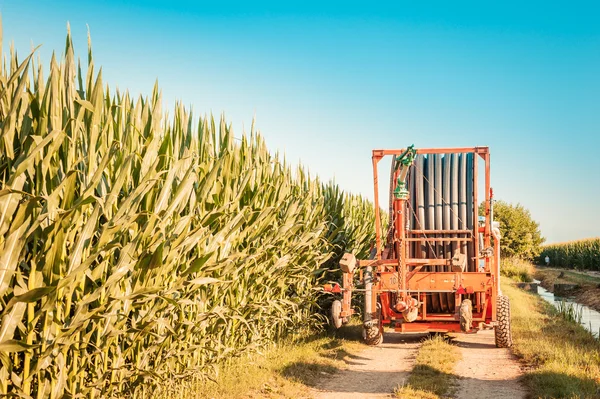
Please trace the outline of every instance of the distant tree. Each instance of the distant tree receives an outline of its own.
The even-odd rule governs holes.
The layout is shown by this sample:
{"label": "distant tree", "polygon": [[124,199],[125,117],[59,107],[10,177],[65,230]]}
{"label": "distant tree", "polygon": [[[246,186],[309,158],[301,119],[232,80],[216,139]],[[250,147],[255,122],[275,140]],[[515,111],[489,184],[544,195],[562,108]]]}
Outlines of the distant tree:
{"label": "distant tree", "polygon": [[[501,254],[508,257],[512,256],[524,259],[532,260],[540,254],[541,250],[541,244],[546,240],[542,236],[539,227],[539,223],[533,220],[530,211],[520,204],[513,205],[503,201],[495,201],[493,209],[494,220],[500,223],[501,242]],[[480,216],[484,214],[484,208],[482,203],[479,209]]]}

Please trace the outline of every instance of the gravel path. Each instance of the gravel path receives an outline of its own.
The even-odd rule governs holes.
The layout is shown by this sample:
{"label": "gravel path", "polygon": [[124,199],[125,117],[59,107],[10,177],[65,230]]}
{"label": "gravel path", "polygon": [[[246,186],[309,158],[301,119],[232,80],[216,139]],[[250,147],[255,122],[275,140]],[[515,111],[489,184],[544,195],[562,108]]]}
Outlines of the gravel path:
{"label": "gravel path", "polygon": [[484,330],[474,334],[458,334],[453,341],[460,349],[463,358],[455,365],[455,374],[460,378],[458,382],[457,399],[471,399],[475,398],[498,399],[518,399],[526,397],[526,391],[517,380],[522,374],[518,361],[511,354],[509,349],[495,347],[494,330]]}
{"label": "gravel path", "polygon": [[381,346],[367,348],[348,362],[349,368],[339,372],[327,379],[324,378],[319,387],[314,392],[314,396],[319,399],[337,399],[390,398],[397,386],[404,383],[413,367],[416,352],[424,335],[404,335],[391,333],[384,335],[384,342]]}

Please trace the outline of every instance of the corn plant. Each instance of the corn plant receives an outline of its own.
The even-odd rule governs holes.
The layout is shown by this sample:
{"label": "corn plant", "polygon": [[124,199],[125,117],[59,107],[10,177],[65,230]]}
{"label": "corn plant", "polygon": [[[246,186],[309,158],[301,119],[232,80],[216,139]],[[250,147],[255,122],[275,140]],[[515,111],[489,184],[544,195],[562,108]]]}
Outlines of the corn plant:
{"label": "corn plant", "polygon": [[[373,222],[367,201],[348,195],[342,200],[347,225],[331,227],[329,187],[271,155],[260,135],[253,130],[237,142],[224,119],[196,118],[178,103],[170,118],[161,111],[161,92],[156,86],[149,97],[133,99],[127,92],[111,90],[94,64],[90,40],[86,67],[76,60],[69,34],[63,59],[53,57],[47,71],[30,55],[20,61],[13,48],[0,70],[0,382],[0,393],[36,398],[83,397],[154,397],[173,393],[214,372],[214,366],[222,359],[261,347],[288,334],[306,331],[316,323],[315,308],[320,272],[338,245],[351,246],[358,251],[367,251]],[[339,228],[348,232],[345,241],[335,241]]]}
{"label": "corn plant", "polygon": [[556,244],[547,245],[542,248],[542,252],[538,260],[539,264],[545,264],[545,256],[549,257],[551,266],[568,268],[572,268],[590,270],[600,270],[600,238],[587,239]]}

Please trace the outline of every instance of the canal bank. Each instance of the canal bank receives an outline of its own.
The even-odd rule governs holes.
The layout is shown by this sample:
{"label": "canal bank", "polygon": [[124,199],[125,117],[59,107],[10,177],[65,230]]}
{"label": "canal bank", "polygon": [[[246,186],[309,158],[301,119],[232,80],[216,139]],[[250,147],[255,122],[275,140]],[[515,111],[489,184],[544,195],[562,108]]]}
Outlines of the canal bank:
{"label": "canal bank", "polygon": [[577,398],[600,398],[600,341],[594,337],[583,326],[566,320],[559,315],[554,305],[538,294],[530,293],[517,287],[514,281],[502,277],[502,292],[509,297],[511,302],[513,342],[512,351],[523,363],[524,375],[522,380],[530,392],[531,397]]}

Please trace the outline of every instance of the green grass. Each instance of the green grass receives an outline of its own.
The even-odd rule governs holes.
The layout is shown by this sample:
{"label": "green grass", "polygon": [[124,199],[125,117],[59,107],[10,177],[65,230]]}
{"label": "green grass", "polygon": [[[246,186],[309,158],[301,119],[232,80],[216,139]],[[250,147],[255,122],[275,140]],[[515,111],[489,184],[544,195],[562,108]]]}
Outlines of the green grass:
{"label": "green grass", "polygon": [[600,342],[581,326],[560,317],[555,309],[538,297],[518,289],[513,283],[503,280],[502,290],[511,300],[513,343],[512,350],[527,366],[523,379],[533,398],[598,398],[600,394]]}
{"label": "green grass", "polygon": [[500,269],[501,275],[508,277],[516,281],[521,282],[529,282],[533,281],[534,267],[530,262],[517,258],[508,258],[502,260]]}
{"label": "green grass", "polygon": [[583,317],[583,312],[582,308],[575,304],[561,300],[558,304],[557,311],[560,316],[567,321],[576,323],[581,324]]}
{"label": "green grass", "polygon": [[415,361],[415,365],[408,379],[406,387],[399,387],[396,391],[397,398],[410,398],[433,399],[450,396],[453,393],[455,377],[453,370],[455,364],[460,358],[459,349],[452,345],[440,334],[426,340],[422,345],[419,350]]}

